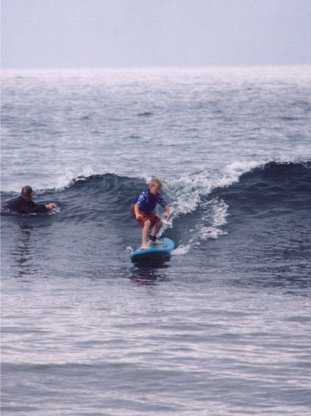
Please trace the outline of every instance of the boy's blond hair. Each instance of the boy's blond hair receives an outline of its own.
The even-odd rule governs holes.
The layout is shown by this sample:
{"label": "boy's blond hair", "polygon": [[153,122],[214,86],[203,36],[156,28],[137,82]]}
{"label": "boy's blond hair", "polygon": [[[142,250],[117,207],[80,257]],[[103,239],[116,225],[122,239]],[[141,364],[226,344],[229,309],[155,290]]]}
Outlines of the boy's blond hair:
{"label": "boy's blond hair", "polygon": [[150,181],[149,182],[148,186],[151,187],[153,185],[157,185],[160,189],[162,188],[162,184],[161,180],[156,177],[152,177]]}

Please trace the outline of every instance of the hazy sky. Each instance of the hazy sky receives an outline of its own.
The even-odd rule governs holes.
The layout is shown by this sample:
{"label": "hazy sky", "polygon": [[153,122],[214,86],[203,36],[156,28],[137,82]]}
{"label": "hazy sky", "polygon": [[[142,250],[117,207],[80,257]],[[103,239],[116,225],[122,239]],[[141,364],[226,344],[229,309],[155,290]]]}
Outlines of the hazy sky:
{"label": "hazy sky", "polygon": [[255,65],[260,64],[311,64],[311,0],[2,0],[2,42],[2,66],[8,68],[45,68],[157,66]]}

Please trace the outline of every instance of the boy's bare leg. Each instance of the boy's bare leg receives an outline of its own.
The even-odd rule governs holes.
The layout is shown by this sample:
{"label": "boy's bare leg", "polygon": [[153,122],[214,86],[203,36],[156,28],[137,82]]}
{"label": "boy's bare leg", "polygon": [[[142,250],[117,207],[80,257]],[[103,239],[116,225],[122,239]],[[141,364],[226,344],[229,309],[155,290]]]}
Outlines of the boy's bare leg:
{"label": "boy's bare leg", "polygon": [[[151,234],[152,237],[156,237],[156,236],[162,225],[162,221],[161,220],[159,221],[154,225],[152,229]],[[152,244],[162,244],[160,243],[155,240],[156,241],[151,241]]]}
{"label": "boy's bare leg", "polygon": [[147,249],[148,247],[148,232],[150,228],[151,224],[151,221],[149,220],[147,220],[144,224],[142,231],[142,242],[141,249]]}

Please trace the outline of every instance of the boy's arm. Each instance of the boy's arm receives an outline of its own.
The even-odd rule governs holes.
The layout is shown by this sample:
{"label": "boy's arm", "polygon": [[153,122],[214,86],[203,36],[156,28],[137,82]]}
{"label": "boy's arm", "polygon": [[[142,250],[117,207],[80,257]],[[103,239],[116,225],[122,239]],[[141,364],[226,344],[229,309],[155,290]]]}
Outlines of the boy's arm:
{"label": "boy's arm", "polygon": [[165,213],[167,221],[169,221],[170,215],[170,207],[167,201],[163,198],[161,194],[158,194],[157,197],[157,201],[165,211]]}
{"label": "boy's arm", "polygon": [[170,206],[168,205],[167,204],[164,208],[167,221],[169,221],[170,217]]}
{"label": "boy's arm", "polygon": [[134,204],[134,211],[136,219],[138,219],[142,216],[141,215],[139,211],[139,208],[137,204]]}

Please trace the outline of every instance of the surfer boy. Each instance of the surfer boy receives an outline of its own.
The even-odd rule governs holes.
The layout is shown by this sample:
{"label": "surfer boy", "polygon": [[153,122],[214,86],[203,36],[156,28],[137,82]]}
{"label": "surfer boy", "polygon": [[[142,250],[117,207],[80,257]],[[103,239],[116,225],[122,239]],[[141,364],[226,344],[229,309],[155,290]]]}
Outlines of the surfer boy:
{"label": "surfer boy", "polygon": [[162,187],[161,181],[157,178],[153,177],[148,184],[148,189],[141,192],[135,199],[131,207],[131,212],[133,216],[142,227],[142,242],[141,249],[148,249],[148,233],[151,228],[150,240],[151,244],[159,244],[156,240],[156,236],[162,225],[162,220],[152,212],[158,203],[164,209],[167,220],[170,218],[170,207],[166,201],[165,201],[160,192]]}

